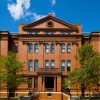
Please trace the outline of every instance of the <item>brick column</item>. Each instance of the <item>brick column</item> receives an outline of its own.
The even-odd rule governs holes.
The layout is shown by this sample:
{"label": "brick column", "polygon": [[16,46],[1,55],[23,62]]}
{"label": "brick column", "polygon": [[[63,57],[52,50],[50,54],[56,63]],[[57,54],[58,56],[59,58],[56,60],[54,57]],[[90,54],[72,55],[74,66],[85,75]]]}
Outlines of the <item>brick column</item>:
{"label": "brick column", "polygon": [[44,80],[42,80],[43,82],[42,90],[44,93],[45,89],[45,78],[44,75],[42,79]]}
{"label": "brick column", "polygon": [[42,77],[39,76],[38,79],[38,91],[42,91]]}
{"label": "brick column", "polygon": [[56,77],[54,77],[54,91],[55,93],[57,89],[56,88]]}
{"label": "brick column", "polygon": [[61,76],[58,76],[57,79],[57,92],[61,92]]}

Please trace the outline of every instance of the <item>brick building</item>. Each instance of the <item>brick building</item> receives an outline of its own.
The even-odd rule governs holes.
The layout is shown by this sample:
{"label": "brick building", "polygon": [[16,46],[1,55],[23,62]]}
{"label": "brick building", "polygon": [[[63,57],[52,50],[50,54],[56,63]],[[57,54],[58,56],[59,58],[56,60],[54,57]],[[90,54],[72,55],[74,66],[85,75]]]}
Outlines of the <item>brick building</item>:
{"label": "brick building", "polygon": [[[70,24],[52,16],[51,14],[48,14],[48,16],[30,24],[20,24],[19,26],[19,30],[18,34],[13,34],[6,31],[0,31],[0,55],[7,55],[8,53],[8,51],[12,50],[18,54],[18,60],[24,62],[24,68],[26,71],[22,73],[24,77],[28,78],[31,82],[30,84],[22,84],[18,89],[16,92],[20,93],[21,92],[22,93],[17,95],[26,95],[29,89],[32,90],[36,89],[41,92],[51,91],[54,92],[61,92],[63,78],[68,76],[68,72],[72,71],[74,68],[79,67],[79,64],[75,58],[75,55],[77,55],[77,50],[83,43],[88,42],[92,44],[95,50],[96,49],[99,53],[100,51],[100,32],[91,32],[91,36],[89,37],[83,35],[81,29],[81,25],[77,24]],[[78,89],[77,85],[75,85],[73,90],[77,88]],[[77,94],[76,92],[75,96]]]}

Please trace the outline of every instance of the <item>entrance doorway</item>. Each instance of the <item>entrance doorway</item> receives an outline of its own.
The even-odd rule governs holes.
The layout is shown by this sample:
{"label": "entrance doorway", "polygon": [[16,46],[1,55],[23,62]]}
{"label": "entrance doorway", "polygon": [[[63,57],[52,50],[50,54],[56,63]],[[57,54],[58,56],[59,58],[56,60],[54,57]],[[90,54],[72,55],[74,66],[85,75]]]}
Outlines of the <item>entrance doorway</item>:
{"label": "entrance doorway", "polygon": [[45,77],[45,86],[46,90],[52,90],[54,87],[54,77]]}

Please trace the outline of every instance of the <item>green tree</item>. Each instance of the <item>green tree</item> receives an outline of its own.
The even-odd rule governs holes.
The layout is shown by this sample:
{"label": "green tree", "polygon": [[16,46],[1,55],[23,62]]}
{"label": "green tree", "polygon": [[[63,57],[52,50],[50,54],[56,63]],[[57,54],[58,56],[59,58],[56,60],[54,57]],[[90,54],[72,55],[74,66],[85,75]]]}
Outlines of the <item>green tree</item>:
{"label": "green tree", "polygon": [[0,82],[1,84],[5,84],[6,88],[7,86],[8,93],[8,97],[12,97],[15,96],[15,91],[19,85],[23,82],[24,82],[24,78],[22,77],[21,73],[23,70],[23,64],[20,62],[19,62],[15,53],[9,52],[7,56],[0,56]]}
{"label": "green tree", "polygon": [[78,54],[76,55],[76,59],[78,60],[80,64],[80,68],[78,69],[74,69],[69,75],[69,77],[71,84],[79,83],[81,86],[82,96],[84,96],[85,88],[86,86],[89,90],[89,96],[90,94],[90,89],[91,85],[96,85],[100,82],[99,78],[100,80],[100,53],[97,52],[93,50],[93,48],[91,44],[85,43],[83,46],[78,49]]}

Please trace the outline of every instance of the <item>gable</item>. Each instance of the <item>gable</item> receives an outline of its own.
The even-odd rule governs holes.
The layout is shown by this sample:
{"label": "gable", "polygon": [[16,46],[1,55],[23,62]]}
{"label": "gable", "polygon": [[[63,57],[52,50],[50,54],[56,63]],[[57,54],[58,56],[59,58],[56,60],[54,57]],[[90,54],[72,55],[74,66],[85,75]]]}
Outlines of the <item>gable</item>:
{"label": "gable", "polygon": [[[78,31],[78,28],[76,26],[63,21],[52,16],[48,16],[42,19],[27,25],[23,27],[23,30],[36,30],[40,29],[38,30],[49,29],[50,30],[51,29],[55,30],[59,29],[63,29],[68,30]],[[50,22],[52,25],[51,27],[49,24]]]}

